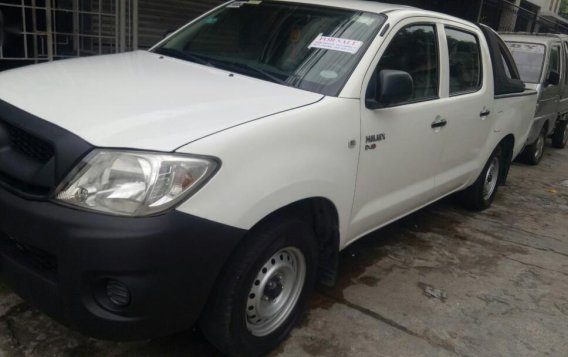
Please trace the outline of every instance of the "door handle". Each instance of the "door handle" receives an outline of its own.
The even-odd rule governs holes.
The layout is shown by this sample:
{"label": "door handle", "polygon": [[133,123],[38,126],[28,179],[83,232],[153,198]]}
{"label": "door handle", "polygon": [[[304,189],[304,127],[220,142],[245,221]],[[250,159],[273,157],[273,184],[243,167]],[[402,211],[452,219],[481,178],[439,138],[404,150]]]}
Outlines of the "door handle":
{"label": "door handle", "polygon": [[432,129],[436,129],[440,128],[445,127],[448,123],[446,119],[436,119],[431,125]]}
{"label": "door handle", "polygon": [[486,117],[490,115],[491,113],[491,111],[487,110],[485,110],[480,113],[480,117]]}

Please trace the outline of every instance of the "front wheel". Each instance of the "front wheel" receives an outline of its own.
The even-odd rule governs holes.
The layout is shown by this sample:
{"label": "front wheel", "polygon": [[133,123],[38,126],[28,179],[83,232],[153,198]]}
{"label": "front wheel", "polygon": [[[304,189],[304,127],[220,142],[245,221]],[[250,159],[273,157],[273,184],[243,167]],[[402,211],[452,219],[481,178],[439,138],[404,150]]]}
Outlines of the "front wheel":
{"label": "front wheel", "polygon": [[200,326],[206,337],[226,355],[237,356],[257,356],[268,352],[284,341],[298,320],[316,280],[317,255],[317,246],[311,226],[300,219],[281,217],[263,225],[251,232],[229,261],[217,283],[214,291],[200,319]]}
{"label": "front wheel", "polygon": [[504,157],[502,148],[499,146],[492,154],[480,175],[474,184],[461,193],[461,200],[464,205],[470,209],[478,211],[484,210],[490,207],[498,190],[499,185],[501,182],[503,171]]}
{"label": "front wheel", "polygon": [[553,147],[560,149],[561,149],[565,148],[568,142],[568,119],[567,119],[558,123],[558,124],[552,137],[552,143]]}

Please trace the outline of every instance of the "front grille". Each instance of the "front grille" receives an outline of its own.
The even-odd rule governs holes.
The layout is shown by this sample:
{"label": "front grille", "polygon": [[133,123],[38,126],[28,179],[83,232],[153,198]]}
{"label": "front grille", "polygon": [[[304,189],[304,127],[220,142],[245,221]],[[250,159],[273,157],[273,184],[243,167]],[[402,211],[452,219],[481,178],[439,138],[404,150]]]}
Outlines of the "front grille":
{"label": "front grille", "polygon": [[30,158],[43,163],[47,163],[54,155],[54,149],[52,145],[45,141],[25,131],[5,122],[0,122],[0,123],[6,130],[9,136],[10,141],[10,145],[13,149]]}
{"label": "front grille", "polygon": [[20,109],[0,99],[0,189],[5,189],[23,198],[35,200],[44,200],[48,198],[49,194],[64,178],[80,159],[93,149],[91,145],[76,135],[60,127]]}
{"label": "front grille", "polygon": [[2,244],[8,247],[12,250],[19,253],[20,256],[29,264],[34,267],[34,268],[47,273],[56,273],[58,268],[57,258],[53,255],[43,250],[26,245],[11,238],[5,234],[0,233],[0,240]]}

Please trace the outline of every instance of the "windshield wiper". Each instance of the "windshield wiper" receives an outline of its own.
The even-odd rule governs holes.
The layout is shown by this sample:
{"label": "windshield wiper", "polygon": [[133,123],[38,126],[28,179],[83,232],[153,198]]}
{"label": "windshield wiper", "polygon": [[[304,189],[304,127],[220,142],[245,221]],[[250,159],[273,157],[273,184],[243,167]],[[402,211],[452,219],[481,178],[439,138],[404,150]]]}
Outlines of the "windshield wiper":
{"label": "windshield wiper", "polygon": [[262,69],[245,64],[246,67],[262,75],[267,79],[271,80],[276,83],[283,85],[289,86],[290,85],[286,81],[281,79],[274,75],[273,75],[266,71]]}
{"label": "windshield wiper", "polygon": [[[244,69],[250,72],[253,72],[260,75],[265,79],[283,85],[290,86],[287,82],[268,72],[259,68],[250,65],[245,63],[224,61],[220,60],[214,60],[218,63],[224,67],[229,67],[239,69]],[[219,68],[212,63],[212,62],[198,56],[185,52],[170,48],[162,47],[154,50],[155,53],[171,57],[198,63],[208,66]]]}
{"label": "windshield wiper", "polygon": [[208,66],[215,67],[212,63],[198,56],[185,52],[174,49],[162,47],[154,50],[155,53],[171,57],[188,61],[194,62]]}
{"label": "windshield wiper", "polygon": [[283,85],[289,85],[287,82],[281,79],[274,75],[273,75],[266,71],[262,69],[246,64],[240,64],[251,70],[257,73],[262,75],[266,79],[270,80],[276,83]]}

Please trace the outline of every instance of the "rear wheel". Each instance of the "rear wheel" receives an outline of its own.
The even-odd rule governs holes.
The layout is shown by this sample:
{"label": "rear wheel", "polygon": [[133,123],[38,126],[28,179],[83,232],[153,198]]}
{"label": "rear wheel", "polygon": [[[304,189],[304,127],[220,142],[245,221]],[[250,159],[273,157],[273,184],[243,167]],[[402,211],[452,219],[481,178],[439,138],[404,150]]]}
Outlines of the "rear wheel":
{"label": "rear wheel", "polygon": [[254,230],[238,249],[228,263],[200,319],[200,326],[206,337],[226,355],[237,356],[256,356],[269,352],[286,339],[289,333],[296,324],[315,283],[317,262],[317,247],[313,231],[309,225],[297,218],[279,218]]}
{"label": "rear wheel", "polygon": [[536,141],[532,144],[526,147],[523,153],[523,161],[528,164],[533,165],[538,165],[542,159],[544,154],[545,149],[547,128],[543,127]]}
{"label": "rear wheel", "polygon": [[490,207],[498,190],[499,185],[501,182],[501,177],[503,170],[503,149],[499,146],[492,154],[480,175],[473,185],[461,193],[461,200],[464,205],[470,209],[479,211],[484,210]]}
{"label": "rear wheel", "polygon": [[568,119],[566,119],[558,123],[552,138],[552,143],[553,147],[560,149],[561,149],[565,148],[568,142]]}

